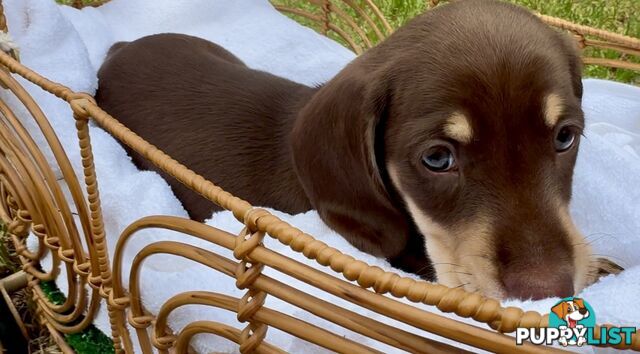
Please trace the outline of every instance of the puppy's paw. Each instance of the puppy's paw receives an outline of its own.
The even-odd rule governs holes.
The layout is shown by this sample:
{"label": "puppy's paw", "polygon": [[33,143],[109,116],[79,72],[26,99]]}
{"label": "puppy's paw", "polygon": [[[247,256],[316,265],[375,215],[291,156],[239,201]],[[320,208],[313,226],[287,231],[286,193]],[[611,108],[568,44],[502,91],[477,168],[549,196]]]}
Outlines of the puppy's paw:
{"label": "puppy's paw", "polygon": [[597,264],[598,278],[612,274],[616,275],[624,271],[624,268],[611,260],[607,258],[601,257],[597,259]]}
{"label": "puppy's paw", "polygon": [[558,339],[559,344],[560,344],[565,347],[568,345],[567,340],[565,337],[562,337]]}
{"label": "puppy's paw", "polygon": [[601,278],[610,275],[616,275],[624,271],[624,268],[608,258],[600,257],[593,261],[591,267],[592,269],[588,283],[590,285],[596,282]]}

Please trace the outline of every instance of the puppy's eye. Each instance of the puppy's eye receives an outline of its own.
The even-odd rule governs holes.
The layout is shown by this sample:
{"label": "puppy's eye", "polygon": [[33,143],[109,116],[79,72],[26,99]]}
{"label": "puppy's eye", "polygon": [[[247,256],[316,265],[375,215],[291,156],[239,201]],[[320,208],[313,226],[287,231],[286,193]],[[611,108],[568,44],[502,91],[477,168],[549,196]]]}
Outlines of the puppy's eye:
{"label": "puppy's eye", "polygon": [[573,145],[576,139],[576,134],[575,130],[568,126],[564,126],[556,133],[555,142],[554,140],[556,152],[563,152],[569,150]]}
{"label": "puppy's eye", "polygon": [[441,145],[432,147],[423,154],[422,161],[423,165],[432,171],[440,173],[449,171],[455,168],[455,161],[454,154],[449,147]]}

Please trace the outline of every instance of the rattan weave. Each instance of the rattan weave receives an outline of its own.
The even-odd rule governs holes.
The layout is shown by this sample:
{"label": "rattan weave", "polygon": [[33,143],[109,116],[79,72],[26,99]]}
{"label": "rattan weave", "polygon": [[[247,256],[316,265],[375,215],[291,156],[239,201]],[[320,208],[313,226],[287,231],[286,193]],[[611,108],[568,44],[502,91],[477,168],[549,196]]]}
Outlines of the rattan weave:
{"label": "rattan weave", "polygon": [[[559,350],[526,344],[517,347],[513,338],[504,334],[521,327],[542,327],[547,325],[548,316],[501,305],[499,301],[473,293],[403,277],[369,265],[335,249],[290,225],[264,210],[255,208],[193,172],[132,132],[99,107],[90,95],[77,92],[49,80],[19,63],[13,56],[0,52],[0,83],[14,94],[27,109],[46,139],[48,147],[38,146],[8,105],[0,100],[0,217],[8,226],[8,231],[17,251],[41,320],[54,334],[64,351],[71,351],[59,334],[79,332],[92,322],[100,303],[106,304],[111,322],[111,334],[117,352],[132,352],[132,332],[136,332],[143,350],[149,353],[154,346],[161,353],[186,351],[193,336],[199,333],[210,333],[238,342],[241,352],[278,353],[283,351],[264,341],[268,328],[273,327],[337,352],[370,353],[375,350],[330,332],[313,323],[305,322],[263,306],[266,296],[274,296],[348,329],[392,346],[411,352],[433,353],[459,351],[453,347],[388,325],[319,299],[263,274],[264,267],[269,267],[365,308],[410,325],[471,346],[497,352],[551,352]],[[93,120],[119,140],[189,187],[232,213],[245,227],[239,236],[190,220],[169,216],[148,216],[133,223],[120,235],[112,261],[107,250],[99,193],[89,135],[89,120]],[[168,300],[156,316],[146,312],[140,300],[140,265],[146,257],[158,253],[178,255],[205,265],[231,278],[238,288],[246,290],[245,296],[239,299],[216,293],[198,292],[183,293]],[[316,10],[275,5],[279,10],[310,21],[324,34],[339,37],[358,54],[392,32],[392,28],[371,0],[307,0]],[[68,103],[74,113],[85,181],[78,180],[50,124],[38,105],[15,79],[15,75],[21,76]],[[545,22],[574,33],[582,46],[611,49],[625,55],[620,59],[583,58],[586,63],[640,71],[640,65],[627,59],[640,56],[640,40],[574,24],[560,19],[540,15]],[[151,243],[139,252],[133,264],[128,285],[122,282],[122,256],[128,242],[141,229],[171,229],[233,250],[234,260],[185,244],[169,241]],[[167,324],[167,318],[172,311],[188,304],[200,304],[238,313],[238,322],[247,323],[242,331],[222,323],[197,320],[175,334]],[[261,242],[266,236],[275,238],[306,257],[332,269],[336,276],[326,274],[264,247]],[[69,287],[66,301],[60,305],[50,303],[38,283],[59,277],[59,267],[66,267]],[[434,306],[440,310],[488,324],[490,328],[480,328],[420,309],[381,294]],[[67,200],[42,150],[51,149],[72,198]],[[39,252],[33,254],[26,248],[25,239],[31,231],[39,239]],[[53,254],[53,267],[45,271],[38,267],[46,249]],[[636,335],[630,348],[640,351],[640,336]],[[0,18],[0,29],[7,30],[3,14]],[[77,211],[76,224],[72,210]]]}

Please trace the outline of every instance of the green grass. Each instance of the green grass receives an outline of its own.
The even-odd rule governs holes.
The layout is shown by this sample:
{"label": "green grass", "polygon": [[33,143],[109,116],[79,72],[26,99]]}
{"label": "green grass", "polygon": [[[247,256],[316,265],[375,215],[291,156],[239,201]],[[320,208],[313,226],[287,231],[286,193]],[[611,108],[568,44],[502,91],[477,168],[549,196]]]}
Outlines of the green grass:
{"label": "green grass", "polygon": [[[507,0],[524,6],[540,13],[566,19],[577,23],[607,30],[618,33],[640,38],[640,0]],[[410,19],[424,11],[428,0],[374,0],[375,4],[380,8],[393,27],[397,28]],[[108,337],[92,326],[81,333],[66,336],[70,345],[80,353],[113,353],[113,348]],[[640,84],[640,73],[627,70],[619,70],[588,65],[585,69],[585,76],[610,79],[629,83]],[[43,289],[53,303],[63,303],[64,295],[58,291],[54,283],[42,283]],[[593,50],[588,54],[605,58],[617,58],[618,54],[612,51],[600,50]],[[298,7],[301,0],[276,0],[277,3]],[[4,260],[9,256],[2,253],[2,248],[0,243],[0,267],[6,267],[11,263]],[[72,4],[73,0],[58,0],[59,3]],[[2,242],[3,229],[0,229],[0,242]],[[89,4],[91,0],[85,0]],[[636,62],[640,62],[636,57]]]}
{"label": "green grass", "polygon": [[113,345],[112,340],[94,326],[92,324],[82,332],[65,335],[65,338],[68,344],[79,354],[110,354],[115,352]]}
{"label": "green grass", "polygon": [[[510,2],[524,6],[540,13],[565,19],[573,22],[630,36],[640,38],[640,0],[505,0]],[[410,19],[426,10],[429,0],[373,0],[385,16],[393,28],[397,28]],[[584,72],[585,76],[615,80],[635,84],[640,84],[640,73],[634,71],[608,68],[596,66],[586,66]],[[587,55],[598,57],[616,59],[620,57],[618,53],[608,50],[600,50],[588,49]],[[300,0],[275,0],[276,3],[282,4],[292,7],[299,7]],[[313,10],[317,7],[310,5],[303,5],[307,10]],[[635,57],[632,61],[640,63],[640,58]],[[354,13],[348,9],[347,12]]]}
{"label": "green grass", "polygon": [[[78,333],[70,334],[66,334],[65,338],[68,344],[79,354],[109,354],[114,353],[113,343],[111,339],[94,326],[90,325],[84,330]],[[10,241],[6,232],[6,225],[0,221],[0,277],[10,274],[20,269],[17,258],[10,247]],[[65,295],[61,292],[53,281],[39,283],[41,288],[51,303],[58,305],[63,304],[66,299]]]}
{"label": "green grass", "polygon": [[[111,338],[110,338],[93,325],[90,325],[81,332],[70,334],[65,334],[65,341],[79,354],[111,354],[115,352]],[[66,299],[65,295],[60,291],[54,282],[50,281],[40,283],[41,288],[50,301],[54,304],[59,305],[63,304]]]}
{"label": "green grass", "polygon": [[17,258],[13,250],[8,247],[11,242],[7,233],[6,225],[0,221],[0,277],[7,276],[5,275],[11,274],[19,270],[20,268],[17,263]]}
{"label": "green grass", "polygon": [[[527,7],[540,13],[566,19],[573,22],[630,36],[640,38],[640,0],[504,0]],[[401,26],[408,20],[425,11],[429,0],[373,0],[394,28]],[[640,85],[640,72],[596,66],[586,66],[584,76],[615,80]],[[597,57],[615,59],[619,58],[620,54],[610,50],[588,49],[587,55]],[[310,10],[316,9],[314,5],[307,4],[305,0],[272,0],[273,2],[293,7],[303,7]],[[60,3],[70,5],[74,0],[56,0]],[[302,23],[311,24],[308,20],[298,18]],[[640,58],[635,57],[631,61],[640,63]],[[92,0],[83,0],[88,5]],[[355,13],[350,9],[345,9],[349,13]],[[364,0],[354,0],[361,4]],[[337,36],[333,36],[334,39],[341,40]],[[375,36],[371,36],[375,43]],[[444,4],[447,1],[439,1]]]}
{"label": "green grass", "polygon": [[[65,338],[68,344],[79,354],[110,354],[115,352],[112,341],[110,338],[94,326],[91,325],[84,330],[78,333],[66,334]],[[41,282],[40,287],[48,298],[53,304],[59,305],[63,304],[66,299],[65,295],[60,291],[55,283],[51,281],[46,282]]]}

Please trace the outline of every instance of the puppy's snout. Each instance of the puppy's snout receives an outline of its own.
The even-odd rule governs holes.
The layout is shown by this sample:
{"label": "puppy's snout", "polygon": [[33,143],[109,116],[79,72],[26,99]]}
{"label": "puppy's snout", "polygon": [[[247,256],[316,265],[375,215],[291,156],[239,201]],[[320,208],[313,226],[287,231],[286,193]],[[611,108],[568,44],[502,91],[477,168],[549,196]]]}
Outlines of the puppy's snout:
{"label": "puppy's snout", "polygon": [[[580,279],[575,279],[581,274],[576,271],[579,264],[576,264],[577,255],[572,244],[572,237],[569,229],[562,221],[540,215],[540,218],[526,220],[524,216],[511,218],[516,222],[498,231],[500,241],[496,246],[496,258],[499,270],[498,275],[502,282],[504,295],[509,298],[537,300],[552,297],[568,297],[573,295],[576,290],[575,286],[580,286]],[[545,210],[543,207],[537,210]]]}
{"label": "puppy's snout", "polygon": [[581,308],[580,307],[579,312],[581,315],[586,315],[588,311],[586,308]]}
{"label": "puppy's snout", "polygon": [[573,279],[571,273],[552,273],[547,271],[528,268],[523,267],[517,270],[506,270],[503,277],[504,289],[508,298],[527,299],[537,300],[550,297],[560,297],[562,298],[572,296],[574,292]]}

